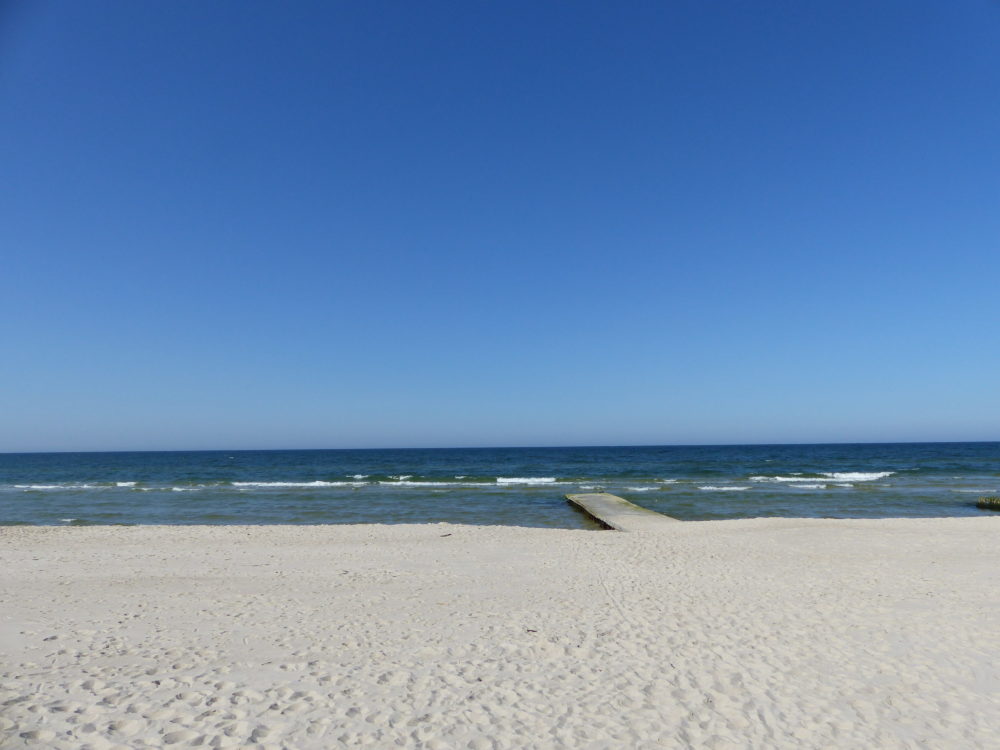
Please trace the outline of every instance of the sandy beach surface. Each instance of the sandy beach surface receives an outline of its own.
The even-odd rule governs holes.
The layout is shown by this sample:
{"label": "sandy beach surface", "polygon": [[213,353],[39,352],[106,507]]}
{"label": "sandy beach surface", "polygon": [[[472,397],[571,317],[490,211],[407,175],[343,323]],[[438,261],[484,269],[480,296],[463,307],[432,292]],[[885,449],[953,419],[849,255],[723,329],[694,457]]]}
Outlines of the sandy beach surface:
{"label": "sandy beach surface", "polygon": [[859,521],[779,519],[680,523],[667,534],[438,525],[0,528],[0,746],[7,748],[213,747],[326,748],[346,746],[452,748],[1000,748],[1000,518]]}

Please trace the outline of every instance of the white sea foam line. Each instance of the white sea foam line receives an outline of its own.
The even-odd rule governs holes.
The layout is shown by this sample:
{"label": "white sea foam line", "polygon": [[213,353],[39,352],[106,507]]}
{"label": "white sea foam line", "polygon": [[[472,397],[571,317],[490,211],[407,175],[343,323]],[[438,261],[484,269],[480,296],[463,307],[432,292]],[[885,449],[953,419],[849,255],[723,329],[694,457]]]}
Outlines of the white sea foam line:
{"label": "white sea foam line", "polygon": [[454,488],[484,486],[495,486],[494,483],[486,482],[458,482],[436,481],[411,481],[400,480],[396,481],[379,481],[378,484],[382,486],[409,487],[450,487]]}
{"label": "white sea foam line", "polygon": [[356,475],[352,475],[352,478],[356,480],[366,479],[370,475],[364,474],[354,474]]}
{"label": "white sea foam line", "polygon": [[545,484],[556,483],[557,481],[555,477],[496,477],[496,484]]}
{"label": "white sea foam line", "polygon": [[798,483],[793,485],[795,488],[802,489],[825,489],[827,485],[823,484],[800,484]]}
{"label": "white sea foam line", "polygon": [[402,481],[406,480],[411,479],[413,475],[390,475],[390,479]]}
{"label": "white sea foam line", "polygon": [[885,478],[893,475],[897,472],[891,471],[883,472],[821,472],[822,475],[834,480],[849,481],[871,481]]}
{"label": "white sea foam line", "polygon": [[354,487],[367,485],[369,483],[358,481],[353,482],[345,481],[327,481],[317,480],[310,482],[289,482],[285,481],[269,482],[231,482],[232,486],[241,487],[260,487],[264,488],[271,487],[301,488],[320,487],[339,487],[350,486]]}
{"label": "white sea foam line", "polygon": [[120,481],[115,483],[117,487],[133,487],[138,483],[135,481]]}
{"label": "white sea foam line", "polygon": [[174,492],[184,492],[199,491],[202,487],[173,487],[170,489]]}
{"label": "white sea foam line", "polygon": [[[895,472],[890,471],[886,472],[820,472],[821,476],[832,480],[845,481],[856,481],[861,482],[878,480],[895,474]],[[815,482],[817,477],[791,476],[768,476],[758,475],[749,477],[751,482],[786,482],[790,483],[803,482]]]}
{"label": "white sea foam line", "polygon": [[661,488],[657,486],[631,486],[624,489],[635,492],[644,492],[660,490]]}
{"label": "white sea foam line", "polygon": [[727,486],[699,486],[698,489],[705,491],[740,491],[749,490],[751,487]]}
{"label": "white sea foam line", "polygon": [[29,490],[58,490],[81,489],[99,489],[101,485],[83,484],[70,484],[48,485],[22,485],[14,485],[15,488]]}

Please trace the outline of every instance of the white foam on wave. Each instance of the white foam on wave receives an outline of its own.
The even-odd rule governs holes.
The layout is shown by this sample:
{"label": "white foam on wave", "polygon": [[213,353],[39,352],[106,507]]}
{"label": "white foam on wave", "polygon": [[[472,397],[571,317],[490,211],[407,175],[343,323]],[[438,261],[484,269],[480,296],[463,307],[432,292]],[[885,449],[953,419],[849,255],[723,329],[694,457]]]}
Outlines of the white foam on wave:
{"label": "white foam on wave", "polygon": [[454,482],[442,481],[420,480],[415,481],[403,480],[395,481],[381,481],[377,483],[382,486],[409,487],[450,487],[455,488],[462,487],[485,486],[494,486],[493,483],[485,482]]}
{"label": "white foam on wave", "polygon": [[368,478],[369,475],[365,474],[354,474],[356,475],[352,475],[352,478],[356,480],[360,480]]}
{"label": "white foam on wave", "polygon": [[837,483],[836,485],[837,487],[846,488],[853,488],[854,486],[853,484],[849,483]]}
{"label": "white foam on wave", "polygon": [[202,487],[175,487],[170,488],[174,492],[186,492],[199,491]]}
{"label": "white foam on wave", "polygon": [[644,492],[660,490],[661,488],[657,486],[630,486],[625,488],[626,490],[636,492]]}
{"label": "white foam on wave", "polygon": [[390,475],[390,479],[401,481],[403,481],[411,479],[413,475]]}
{"label": "white foam on wave", "polygon": [[823,484],[815,484],[797,483],[792,486],[798,489],[825,489],[827,485]]}
{"label": "white foam on wave", "polygon": [[847,481],[872,481],[889,477],[897,473],[893,471],[885,471],[883,472],[823,472],[820,474],[834,480]]}
{"label": "white foam on wave", "polygon": [[83,484],[30,484],[26,485],[18,484],[13,486],[18,489],[31,490],[61,490],[84,489],[98,489],[101,485]]}
{"label": "white foam on wave", "polygon": [[72,518],[63,518],[65,519],[60,519],[61,522],[66,523],[71,523],[77,520],[78,519]]}
{"label": "white foam on wave", "polygon": [[[820,476],[834,481],[851,482],[855,481],[859,482],[872,481],[885,478],[896,473],[888,470],[887,472],[819,472]],[[782,482],[793,483],[810,482],[815,483],[817,477],[807,477],[799,475],[785,476],[765,476],[759,475],[748,477],[751,482]]]}
{"label": "white foam on wave", "polygon": [[557,479],[554,477],[496,477],[496,484],[547,484],[556,483]]}
{"label": "white foam on wave", "polygon": [[120,481],[115,483],[117,487],[133,487],[138,483],[135,481]]}
{"label": "white foam on wave", "polygon": [[755,482],[768,482],[791,483],[815,482],[816,477],[788,476],[751,476],[748,480]]}
{"label": "white foam on wave", "polygon": [[729,486],[699,486],[697,489],[705,491],[740,491],[749,490],[751,487]]}
{"label": "white foam on wave", "polygon": [[368,483],[360,481],[329,481],[317,480],[309,482],[292,482],[286,481],[264,482],[231,482],[232,486],[241,487],[282,488],[304,488],[327,487],[342,487],[349,486],[351,487],[364,486]]}

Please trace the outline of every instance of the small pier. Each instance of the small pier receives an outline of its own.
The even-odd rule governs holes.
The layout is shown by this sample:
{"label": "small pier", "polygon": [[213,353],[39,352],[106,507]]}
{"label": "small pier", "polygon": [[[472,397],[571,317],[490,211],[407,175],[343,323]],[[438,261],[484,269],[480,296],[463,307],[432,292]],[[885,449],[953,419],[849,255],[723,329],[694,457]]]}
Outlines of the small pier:
{"label": "small pier", "polygon": [[611,529],[628,532],[649,531],[658,531],[681,522],[679,520],[636,505],[620,497],[607,493],[588,493],[586,494],[566,494],[566,499],[572,504],[595,519],[603,525]]}

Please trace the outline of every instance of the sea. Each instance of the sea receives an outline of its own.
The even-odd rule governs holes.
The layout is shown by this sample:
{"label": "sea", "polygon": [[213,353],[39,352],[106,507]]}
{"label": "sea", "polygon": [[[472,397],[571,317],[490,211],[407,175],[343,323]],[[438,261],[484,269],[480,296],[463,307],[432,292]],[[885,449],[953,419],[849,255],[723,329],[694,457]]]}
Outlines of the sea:
{"label": "sea", "polygon": [[605,491],[682,520],[731,519],[769,516],[843,518],[974,516],[992,513],[975,507],[977,497],[1000,494],[1000,442],[875,444],[340,450],[304,450],[0,454],[0,525],[440,523],[572,528],[595,528],[595,523],[564,500],[567,493]]}

